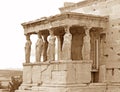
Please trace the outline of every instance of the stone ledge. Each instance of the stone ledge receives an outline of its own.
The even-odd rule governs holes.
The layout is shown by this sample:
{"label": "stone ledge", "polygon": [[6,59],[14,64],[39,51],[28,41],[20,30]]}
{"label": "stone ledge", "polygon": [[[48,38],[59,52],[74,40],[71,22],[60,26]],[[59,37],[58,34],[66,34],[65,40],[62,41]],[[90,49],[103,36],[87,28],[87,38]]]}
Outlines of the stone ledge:
{"label": "stone ledge", "polygon": [[23,84],[25,83],[21,84],[21,86],[39,86],[39,83],[33,84]]}
{"label": "stone ledge", "polygon": [[75,64],[82,63],[80,64],[85,63],[92,63],[94,61],[90,60],[61,60],[57,61],[49,61],[36,63],[23,63],[23,66],[27,66],[40,65],[44,65],[57,64],[71,64],[69,63]]}
{"label": "stone ledge", "polygon": [[42,62],[38,63],[23,63],[23,66],[28,66],[41,65],[49,65],[51,63],[47,62]]}
{"label": "stone ledge", "polygon": [[32,90],[18,90],[15,92],[120,92],[120,87],[119,89],[120,83],[114,83],[114,85],[118,85],[119,86],[114,86],[110,84],[102,83],[92,83],[88,84],[76,84],[62,85],[58,85],[54,84],[56,85],[46,84],[42,86],[35,86],[30,89]]}
{"label": "stone ledge", "polygon": [[106,86],[108,84],[104,83],[90,83],[89,87],[90,86]]}
{"label": "stone ledge", "polygon": [[109,83],[108,86],[120,86],[120,83]]}
{"label": "stone ledge", "polygon": [[55,84],[43,84],[42,87],[86,87],[88,85],[86,84],[75,84],[77,83],[73,84],[57,84],[53,83]]}

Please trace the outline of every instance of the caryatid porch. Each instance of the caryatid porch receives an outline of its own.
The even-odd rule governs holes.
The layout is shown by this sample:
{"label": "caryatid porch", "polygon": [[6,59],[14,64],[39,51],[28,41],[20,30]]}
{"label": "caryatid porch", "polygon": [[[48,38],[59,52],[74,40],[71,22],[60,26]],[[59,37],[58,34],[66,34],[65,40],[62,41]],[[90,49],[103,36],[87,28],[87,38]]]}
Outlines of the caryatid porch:
{"label": "caryatid porch", "polygon": [[[46,17],[33,21],[21,24],[24,28],[24,33],[27,39],[25,50],[26,56],[26,63],[24,63],[23,78],[23,83],[21,87],[21,89],[22,89],[26,88],[26,84],[31,85],[33,91],[36,86],[39,88],[40,87],[50,87],[47,90],[52,87],[56,85],[59,85],[56,87],[62,86],[66,86],[70,85],[74,86],[78,86],[78,84],[87,83],[89,83],[93,81],[91,76],[92,66],[94,69],[98,69],[100,61],[101,54],[100,39],[101,41],[100,35],[103,34],[107,26],[108,18],[106,17],[97,16],[80,14],[81,13],[63,13],[65,14],[61,14],[54,16],[53,16],[46,18]],[[31,44],[30,35],[33,35],[31,34],[36,34],[38,35],[38,39],[36,43],[36,54],[35,63],[30,63],[30,56]],[[42,63],[41,60],[41,55],[43,58]],[[47,92],[49,91],[44,91]]]}
{"label": "caryatid porch", "polygon": [[[93,58],[91,54],[89,54],[93,52],[90,50],[92,50],[94,46],[92,46],[95,41],[96,40],[100,41],[100,34],[102,34],[107,26],[107,17],[103,17],[90,15],[86,15],[77,13],[64,13],[66,14],[62,14],[46,18],[46,17],[33,21],[25,23],[22,24],[22,25],[24,28],[24,33],[26,36],[26,38],[30,38],[30,35],[34,34],[38,34],[38,39],[40,34],[42,36],[41,38],[43,42],[43,43],[40,44],[46,43],[47,44],[44,52],[45,55],[44,56],[45,59],[42,61],[52,61],[48,59],[47,58],[47,48],[49,43],[48,39],[50,35],[51,37],[51,31],[54,37],[55,36],[56,36],[54,40],[57,40],[58,43],[53,42],[56,46],[57,44],[57,50],[59,50],[57,56],[58,57],[56,60],[93,60]],[[66,45],[64,44],[68,44],[69,42],[70,48],[68,53],[67,50],[69,48],[65,48]],[[30,60],[28,60],[30,59],[26,60],[26,64],[28,62],[29,64]],[[63,52],[64,56],[63,54],[61,58],[61,54]],[[35,62],[41,62],[39,61],[41,60],[37,61]],[[65,56],[66,54],[67,52],[67,56]],[[55,57],[54,58],[53,60],[55,60]],[[87,46],[85,45],[86,43],[87,45]],[[68,34],[68,38],[67,36]],[[36,43],[37,45],[37,42]]]}

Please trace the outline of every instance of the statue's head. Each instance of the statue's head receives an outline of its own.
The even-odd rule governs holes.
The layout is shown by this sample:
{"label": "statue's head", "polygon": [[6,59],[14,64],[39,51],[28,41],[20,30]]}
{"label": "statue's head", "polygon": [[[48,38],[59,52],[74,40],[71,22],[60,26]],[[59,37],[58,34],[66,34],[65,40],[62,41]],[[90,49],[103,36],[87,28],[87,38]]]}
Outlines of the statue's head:
{"label": "statue's head", "polygon": [[70,26],[65,26],[64,28],[66,33],[69,33],[70,31]]}
{"label": "statue's head", "polygon": [[49,29],[49,31],[50,35],[54,35],[54,31],[51,29]]}
{"label": "statue's head", "polygon": [[26,36],[26,40],[30,40],[30,34],[27,34]]}
{"label": "statue's head", "polygon": [[89,33],[90,27],[86,27],[85,25],[84,29],[85,31],[85,35],[89,35]]}

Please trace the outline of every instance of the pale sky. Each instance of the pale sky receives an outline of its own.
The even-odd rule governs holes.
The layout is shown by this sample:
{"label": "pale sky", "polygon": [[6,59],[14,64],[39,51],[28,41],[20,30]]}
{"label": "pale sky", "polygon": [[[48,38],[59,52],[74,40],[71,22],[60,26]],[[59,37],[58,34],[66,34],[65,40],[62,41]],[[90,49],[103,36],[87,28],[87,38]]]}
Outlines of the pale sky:
{"label": "pale sky", "polygon": [[21,25],[21,23],[37,19],[41,17],[54,15],[60,13],[58,8],[62,7],[65,1],[66,2],[78,2],[81,0],[0,0],[0,35],[0,43],[1,41],[0,50],[0,69],[11,68],[22,68],[22,63],[25,62],[24,55],[25,54],[24,51],[25,40],[24,31]]}

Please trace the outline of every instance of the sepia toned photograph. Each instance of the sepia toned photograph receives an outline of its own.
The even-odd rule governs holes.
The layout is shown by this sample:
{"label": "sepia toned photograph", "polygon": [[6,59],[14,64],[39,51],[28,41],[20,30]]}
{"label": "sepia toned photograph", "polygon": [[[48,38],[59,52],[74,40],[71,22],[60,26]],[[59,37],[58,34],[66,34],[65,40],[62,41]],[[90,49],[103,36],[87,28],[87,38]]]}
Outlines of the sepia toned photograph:
{"label": "sepia toned photograph", "polygon": [[0,19],[0,27],[1,31],[0,38],[1,43],[0,48],[1,61],[0,62],[0,92],[120,92],[120,9],[120,0],[42,0],[44,1],[36,0],[0,0],[0,12],[1,10]]}

